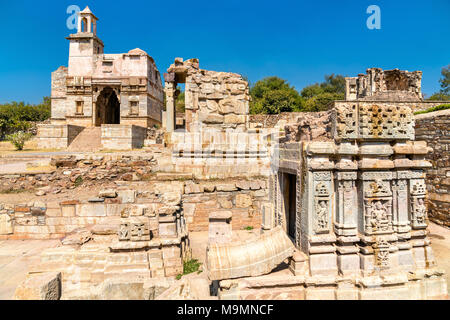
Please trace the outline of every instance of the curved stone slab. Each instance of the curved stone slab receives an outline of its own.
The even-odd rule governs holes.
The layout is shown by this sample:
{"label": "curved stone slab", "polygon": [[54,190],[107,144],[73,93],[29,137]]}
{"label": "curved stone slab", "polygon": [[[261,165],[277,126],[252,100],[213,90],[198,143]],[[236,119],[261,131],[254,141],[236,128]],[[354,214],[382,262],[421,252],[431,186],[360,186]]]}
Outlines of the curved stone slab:
{"label": "curved stone slab", "polygon": [[219,280],[262,275],[270,272],[277,266],[285,260],[293,255],[295,249],[293,244],[281,227],[277,227],[263,234],[259,238],[250,240],[243,242],[236,242],[228,244],[209,244],[207,250],[207,257],[208,275],[210,280]]}

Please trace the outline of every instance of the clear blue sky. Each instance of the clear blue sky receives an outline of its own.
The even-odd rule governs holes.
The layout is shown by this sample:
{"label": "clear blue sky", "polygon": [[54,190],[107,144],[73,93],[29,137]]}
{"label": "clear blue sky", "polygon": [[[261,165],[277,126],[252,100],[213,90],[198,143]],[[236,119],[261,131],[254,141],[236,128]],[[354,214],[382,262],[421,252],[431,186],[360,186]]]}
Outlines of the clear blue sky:
{"label": "clear blue sky", "polygon": [[[37,103],[46,95],[50,95],[50,73],[68,62],[68,42],[65,37],[74,32],[66,27],[68,5],[75,4],[83,9],[87,4],[100,20],[98,24],[98,36],[104,41],[106,53],[122,53],[138,47],[146,51],[154,58],[161,73],[164,73],[175,57],[199,58],[201,68],[219,71],[229,71],[244,74],[253,83],[266,76],[276,75],[287,80],[298,89],[310,84],[322,81],[325,74],[335,73],[352,76],[362,73],[369,67],[394,68],[423,71],[422,91],[429,95],[439,90],[440,69],[450,63],[450,0],[368,1],[363,0],[265,1],[228,0],[224,1],[205,0],[113,1],[12,1],[0,0],[0,35],[1,39],[0,62],[0,103],[14,100]],[[366,26],[367,15],[366,8],[372,4],[378,5],[381,10],[381,30],[369,30]]]}

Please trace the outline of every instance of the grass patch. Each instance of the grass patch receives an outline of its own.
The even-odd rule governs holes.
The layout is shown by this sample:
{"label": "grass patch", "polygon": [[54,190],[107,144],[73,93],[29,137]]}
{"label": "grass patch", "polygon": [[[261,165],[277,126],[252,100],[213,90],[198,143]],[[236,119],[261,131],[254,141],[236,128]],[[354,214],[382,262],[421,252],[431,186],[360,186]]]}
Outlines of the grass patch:
{"label": "grass patch", "polygon": [[202,270],[199,270],[199,269],[202,264],[196,259],[189,259],[191,260],[184,261],[183,264],[183,274],[178,274],[176,277],[177,280],[180,280],[183,275],[185,275],[196,272],[201,274]]}
{"label": "grass patch", "polygon": [[83,182],[83,180],[81,176],[78,176],[75,181],[74,183],[75,187],[76,187],[80,186]]}
{"label": "grass patch", "polygon": [[425,110],[414,112],[414,115],[423,114],[424,114],[437,111],[443,110],[450,109],[450,104],[440,104],[442,105],[435,106],[426,110]]}
{"label": "grass patch", "polygon": [[7,189],[0,191],[0,194],[18,194],[26,192],[32,192],[32,190],[22,189],[17,189],[9,188],[11,189]]}

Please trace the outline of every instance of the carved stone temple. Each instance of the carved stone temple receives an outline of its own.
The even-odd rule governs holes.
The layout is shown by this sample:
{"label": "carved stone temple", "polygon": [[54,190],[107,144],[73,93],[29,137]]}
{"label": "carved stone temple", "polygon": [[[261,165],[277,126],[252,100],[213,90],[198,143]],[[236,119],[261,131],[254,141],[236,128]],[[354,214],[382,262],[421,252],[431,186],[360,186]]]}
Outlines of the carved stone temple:
{"label": "carved stone temple", "polygon": [[[432,165],[424,159],[431,150],[424,142],[415,141],[413,111],[404,101],[420,99],[420,72],[393,71],[384,73],[378,69],[369,69],[367,76],[361,75],[357,78],[347,78],[346,101],[335,101],[330,116],[329,140],[323,141],[281,141],[272,148],[271,175],[269,179],[270,201],[263,212],[263,234],[270,232],[278,234],[282,228],[295,245],[296,250],[289,262],[293,276],[264,276],[220,281],[221,296],[228,299],[283,296],[298,299],[419,299],[446,294],[446,282],[436,265],[427,232],[427,222],[425,172]],[[254,272],[245,271],[234,273],[228,269],[239,268],[225,258],[234,250],[224,245],[211,245],[209,256],[214,279],[234,278],[253,276]],[[259,254],[255,253],[252,260],[245,262],[257,270]]]}

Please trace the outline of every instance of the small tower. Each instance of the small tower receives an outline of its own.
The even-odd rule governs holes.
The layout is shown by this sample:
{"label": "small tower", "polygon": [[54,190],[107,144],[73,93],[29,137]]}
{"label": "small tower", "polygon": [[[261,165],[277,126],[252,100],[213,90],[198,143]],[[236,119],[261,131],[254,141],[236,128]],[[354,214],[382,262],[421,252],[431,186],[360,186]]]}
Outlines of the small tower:
{"label": "small tower", "polygon": [[96,36],[96,24],[98,20],[98,19],[91,11],[87,5],[84,10],[80,11],[78,15],[78,22],[77,33],[93,33],[94,36]]}
{"label": "small tower", "polygon": [[80,11],[78,15],[77,33],[71,35],[67,38],[70,42],[69,54],[68,75],[71,76],[86,76],[91,75],[94,69],[94,65],[97,55],[103,54],[104,46],[102,41],[97,36],[97,23],[98,19],[91,11],[88,6],[84,10]]}

